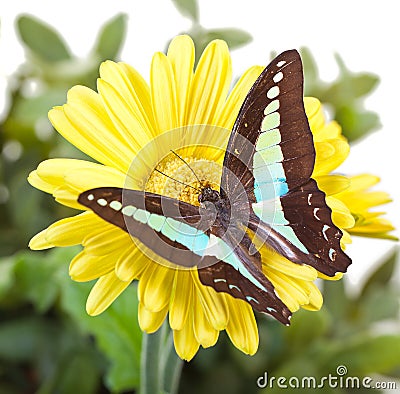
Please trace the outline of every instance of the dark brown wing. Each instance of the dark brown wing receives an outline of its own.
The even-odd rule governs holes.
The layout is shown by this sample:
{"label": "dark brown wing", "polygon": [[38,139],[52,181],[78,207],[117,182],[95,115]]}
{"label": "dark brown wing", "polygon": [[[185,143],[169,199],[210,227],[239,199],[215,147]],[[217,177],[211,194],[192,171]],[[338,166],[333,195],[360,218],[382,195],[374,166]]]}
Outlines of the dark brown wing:
{"label": "dark brown wing", "polygon": [[155,194],[140,191],[110,187],[87,190],[79,196],[78,202],[84,206],[89,208],[103,219],[127,232],[133,237],[137,239],[153,252],[170,262],[182,267],[193,267],[201,264],[213,264],[219,261],[213,256],[203,256],[202,250],[207,246],[208,240],[207,232],[215,218],[200,215],[199,208],[178,200]]}
{"label": "dark brown wing", "polygon": [[[273,126],[275,121],[279,118],[279,124],[271,129],[278,129],[279,145],[283,154],[282,163],[288,188],[291,189],[301,185],[309,179],[313,170],[315,158],[312,135],[310,131],[303,103],[303,78],[302,63],[298,52],[294,50],[289,50],[276,57],[261,74],[249,92],[242,106],[230,136],[224,161],[224,167],[221,182],[221,193],[233,197],[239,180],[248,193],[250,201],[254,202],[254,187],[253,158],[256,151],[257,142],[262,134],[269,131],[262,132],[263,125],[269,124]],[[269,172],[268,165],[265,165],[265,172]]]}

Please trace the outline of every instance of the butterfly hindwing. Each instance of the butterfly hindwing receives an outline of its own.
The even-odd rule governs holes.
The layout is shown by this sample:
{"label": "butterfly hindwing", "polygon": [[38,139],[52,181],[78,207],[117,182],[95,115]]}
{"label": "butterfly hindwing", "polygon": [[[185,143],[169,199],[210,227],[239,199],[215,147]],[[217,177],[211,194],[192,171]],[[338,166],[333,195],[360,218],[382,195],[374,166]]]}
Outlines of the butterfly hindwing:
{"label": "butterfly hindwing", "polygon": [[[219,241],[230,247],[230,254],[215,264],[209,266],[201,267],[198,270],[200,281],[204,284],[212,287],[219,292],[225,292],[236,298],[242,299],[251,305],[253,309],[260,312],[269,314],[284,324],[289,324],[291,313],[287,307],[277,295],[272,284],[261,270],[261,257],[258,252],[252,255],[249,252],[251,242],[247,235],[239,242],[235,241],[229,236],[229,232],[223,235],[221,230]],[[224,252],[218,257],[222,257],[225,251],[221,251]]]}

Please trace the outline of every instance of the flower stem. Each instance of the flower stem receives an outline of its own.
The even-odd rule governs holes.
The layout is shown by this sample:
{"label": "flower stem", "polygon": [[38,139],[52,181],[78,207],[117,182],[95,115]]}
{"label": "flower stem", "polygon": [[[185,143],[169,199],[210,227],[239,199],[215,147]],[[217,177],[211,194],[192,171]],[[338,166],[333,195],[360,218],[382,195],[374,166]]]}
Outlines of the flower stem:
{"label": "flower stem", "polygon": [[174,349],[173,336],[172,332],[170,332],[166,340],[162,360],[163,369],[162,367],[163,375],[164,391],[169,394],[176,394],[178,390],[181,373],[183,364],[183,360],[178,357]]}
{"label": "flower stem", "polygon": [[164,324],[157,332],[150,334],[143,333],[141,359],[140,389],[139,394],[176,394],[179,386],[179,381],[183,362],[176,354],[173,343],[172,332],[168,329],[168,325]]}
{"label": "flower stem", "polygon": [[161,384],[160,379],[161,375],[160,370],[160,365],[159,365],[161,349],[164,327],[161,327],[158,331],[152,334],[143,333],[141,357],[140,386],[140,394],[157,394],[161,393]]}

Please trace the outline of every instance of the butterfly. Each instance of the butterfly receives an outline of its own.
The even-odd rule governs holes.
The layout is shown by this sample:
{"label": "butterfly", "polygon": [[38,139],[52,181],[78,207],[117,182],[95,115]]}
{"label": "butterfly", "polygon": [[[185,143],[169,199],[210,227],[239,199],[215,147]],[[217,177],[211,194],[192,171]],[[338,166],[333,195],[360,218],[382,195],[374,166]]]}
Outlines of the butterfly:
{"label": "butterfly", "polygon": [[201,283],[249,303],[254,310],[269,314],[284,324],[288,324],[292,313],[276,293],[274,287],[261,270],[262,262],[260,253],[255,244],[256,238],[294,263],[310,265],[331,278],[338,272],[345,272],[352,261],[342,250],[340,244],[343,233],[332,223],[331,210],[326,203],[325,196],[311,177],[315,161],[315,153],[312,136],[303,104],[303,70],[300,55],[295,49],[280,54],[265,68],[246,96],[231,132],[224,158],[220,189],[216,191],[209,186],[201,188],[198,206],[168,197],[144,191],[109,187],[103,187],[84,191],[78,198],[79,203],[88,208],[106,221],[126,231],[157,255],[179,267],[196,267]]}

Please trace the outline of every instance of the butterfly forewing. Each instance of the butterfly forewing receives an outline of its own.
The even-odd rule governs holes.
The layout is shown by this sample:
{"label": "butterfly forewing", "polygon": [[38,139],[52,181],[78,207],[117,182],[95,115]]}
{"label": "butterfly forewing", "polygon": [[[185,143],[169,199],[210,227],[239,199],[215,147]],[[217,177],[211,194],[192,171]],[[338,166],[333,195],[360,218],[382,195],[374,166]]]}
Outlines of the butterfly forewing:
{"label": "butterfly forewing", "polygon": [[233,203],[233,209],[238,210],[240,204],[236,196],[240,194],[239,181],[246,192],[254,214],[248,224],[252,230],[261,233],[265,242],[292,261],[312,265],[320,271],[330,276],[339,271],[344,273],[351,262],[340,246],[341,232],[332,222],[330,209],[326,203],[324,194],[310,178],[314,168],[315,156],[313,141],[303,103],[303,78],[302,63],[298,51],[292,50],[283,53],[273,60],[262,73],[249,92],[240,111],[228,143],[221,183],[221,193]]}

